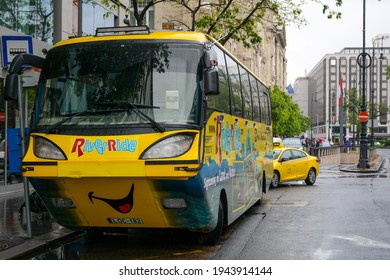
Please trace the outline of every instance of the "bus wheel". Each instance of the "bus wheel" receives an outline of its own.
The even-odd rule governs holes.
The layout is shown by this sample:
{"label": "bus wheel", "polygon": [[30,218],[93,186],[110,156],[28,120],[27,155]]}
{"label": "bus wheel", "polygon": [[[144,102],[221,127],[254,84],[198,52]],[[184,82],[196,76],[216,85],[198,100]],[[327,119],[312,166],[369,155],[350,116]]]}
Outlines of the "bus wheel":
{"label": "bus wheel", "polygon": [[104,234],[102,230],[93,228],[94,229],[89,229],[85,231],[85,238],[86,242],[91,243],[93,243],[98,242],[102,240]]}
{"label": "bus wheel", "polygon": [[224,207],[222,201],[220,200],[219,204],[218,219],[216,227],[210,232],[206,233],[200,233],[200,234],[198,238],[198,243],[202,245],[216,245],[219,240],[223,232],[224,226]]}

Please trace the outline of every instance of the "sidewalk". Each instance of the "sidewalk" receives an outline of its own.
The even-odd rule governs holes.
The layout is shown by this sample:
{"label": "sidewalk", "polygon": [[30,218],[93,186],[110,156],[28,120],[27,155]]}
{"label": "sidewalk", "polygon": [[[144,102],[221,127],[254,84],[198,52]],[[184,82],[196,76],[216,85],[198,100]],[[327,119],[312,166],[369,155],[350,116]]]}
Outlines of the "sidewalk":
{"label": "sidewalk", "polygon": [[[42,220],[37,219],[37,214],[32,213],[31,218],[31,238],[29,238],[25,219],[19,220],[19,210],[21,205],[24,201],[24,183],[11,183],[4,186],[4,183],[0,183],[0,260],[14,259],[52,243],[76,233],[61,226],[55,223],[48,213],[45,213],[44,219]],[[30,187],[29,195],[34,190]]]}
{"label": "sidewalk", "polygon": [[382,156],[378,155],[377,154],[374,158],[370,159],[369,164],[370,167],[368,168],[358,168],[358,165],[356,164],[348,164],[350,165],[344,164],[340,169],[340,171],[358,173],[377,173],[380,169],[384,161],[384,159]]}
{"label": "sidewalk", "polygon": [[[0,260],[14,259],[52,243],[57,242],[70,236],[78,233],[65,228],[55,223],[48,213],[43,221],[37,221],[36,214],[32,212],[32,237],[28,238],[26,226],[19,219],[18,214],[21,203],[24,201],[24,183],[13,183],[15,184],[0,185]],[[365,169],[357,168],[357,164],[353,165],[341,165],[339,171],[361,173],[371,173],[378,172],[384,160],[380,155],[370,161],[370,169]],[[30,186],[30,194],[34,191]]]}

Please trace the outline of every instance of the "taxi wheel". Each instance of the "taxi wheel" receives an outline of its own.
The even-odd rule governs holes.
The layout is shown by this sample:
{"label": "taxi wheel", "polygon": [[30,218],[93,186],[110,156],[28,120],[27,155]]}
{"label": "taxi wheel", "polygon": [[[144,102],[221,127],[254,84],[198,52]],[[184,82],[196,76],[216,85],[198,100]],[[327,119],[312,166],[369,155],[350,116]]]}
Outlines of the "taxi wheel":
{"label": "taxi wheel", "polygon": [[309,171],[307,178],[305,179],[305,183],[308,185],[313,185],[315,183],[316,179],[316,172],[314,168],[311,168]]}
{"label": "taxi wheel", "polygon": [[273,175],[271,182],[271,187],[275,187],[274,188],[278,187],[278,186],[280,182],[280,176],[278,172],[279,171],[274,170]]}

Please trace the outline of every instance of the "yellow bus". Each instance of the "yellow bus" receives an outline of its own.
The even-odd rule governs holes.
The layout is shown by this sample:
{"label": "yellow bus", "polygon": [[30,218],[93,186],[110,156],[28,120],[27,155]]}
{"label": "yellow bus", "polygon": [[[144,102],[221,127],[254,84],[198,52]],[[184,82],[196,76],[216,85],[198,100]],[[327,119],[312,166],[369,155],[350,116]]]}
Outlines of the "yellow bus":
{"label": "yellow bus", "polygon": [[269,188],[272,177],[272,131],[270,103],[268,88],[247,68],[217,42],[205,34],[194,32],[150,32],[147,27],[117,27],[113,28],[99,28],[94,36],[72,38],[58,43],[48,51],[45,58],[21,54],[13,60],[6,82],[6,99],[17,99],[20,68],[27,64],[41,68],[41,72],[30,124],[28,146],[22,161],[21,169],[58,223],[64,227],[93,233],[119,229],[140,228],[178,228],[198,232],[200,242],[210,244],[217,242],[225,226],[230,224],[262,198]]}

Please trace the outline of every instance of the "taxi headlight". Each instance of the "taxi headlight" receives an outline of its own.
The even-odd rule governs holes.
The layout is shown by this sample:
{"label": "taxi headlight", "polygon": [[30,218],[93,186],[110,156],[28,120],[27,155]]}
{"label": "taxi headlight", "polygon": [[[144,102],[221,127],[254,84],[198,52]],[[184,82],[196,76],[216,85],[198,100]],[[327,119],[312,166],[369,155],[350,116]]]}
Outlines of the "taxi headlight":
{"label": "taxi headlight", "polygon": [[166,138],[163,140],[154,144],[150,147],[141,155],[141,159],[149,159],[166,158],[170,158],[179,156],[185,153],[190,149],[194,139],[194,135],[190,134],[179,134]]}
{"label": "taxi headlight", "polygon": [[52,142],[44,138],[40,137],[34,137],[34,155],[37,157],[47,159],[64,160],[67,158],[66,157],[62,151]]}

